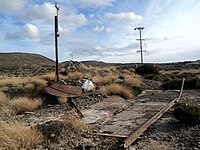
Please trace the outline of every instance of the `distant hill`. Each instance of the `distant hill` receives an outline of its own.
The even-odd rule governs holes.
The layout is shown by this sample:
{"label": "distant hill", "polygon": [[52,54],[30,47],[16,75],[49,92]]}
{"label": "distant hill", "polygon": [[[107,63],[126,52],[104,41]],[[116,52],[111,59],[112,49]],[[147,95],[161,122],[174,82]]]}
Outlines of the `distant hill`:
{"label": "distant hill", "polygon": [[[92,60],[90,61],[79,61],[82,63],[88,66],[102,67],[108,66],[111,64],[109,63],[104,62],[100,61],[96,61]],[[69,64],[70,61],[65,61],[61,63],[61,65],[65,65]]]}
{"label": "distant hill", "polygon": [[32,65],[37,65],[39,66],[46,65],[50,66],[55,65],[55,62],[52,60],[48,58],[38,54],[25,53],[21,53],[15,52],[13,53],[0,53],[0,67],[9,67],[18,66],[29,65],[27,66]]}

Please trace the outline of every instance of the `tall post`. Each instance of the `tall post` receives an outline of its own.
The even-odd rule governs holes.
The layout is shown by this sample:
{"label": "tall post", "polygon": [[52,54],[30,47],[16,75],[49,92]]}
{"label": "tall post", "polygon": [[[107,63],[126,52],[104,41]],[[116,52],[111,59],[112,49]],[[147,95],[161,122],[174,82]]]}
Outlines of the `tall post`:
{"label": "tall post", "polygon": [[58,39],[59,35],[58,30],[58,12],[60,8],[60,7],[57,6],[57,3],[55,3],[56,11],[57,9],[57,14],[54,18],[55,22],[55,49],[56,61],[56,65],[55,78],[55,82],[58,82],[59,80],[59,71],[58,56]]}
{"label": "tall post", "polygon": [[141,64],[143,64],[143,52],[147,52],[146,51],[142,49],[142,41],[145,39],[142,39],[141,32],[144,28],[145,27],[137,27],[133,30],[139,30],[139,34],[140,38],[135,40],[139,40],[140,42],[140,50],[136,52],[142,53],[141,54]]}

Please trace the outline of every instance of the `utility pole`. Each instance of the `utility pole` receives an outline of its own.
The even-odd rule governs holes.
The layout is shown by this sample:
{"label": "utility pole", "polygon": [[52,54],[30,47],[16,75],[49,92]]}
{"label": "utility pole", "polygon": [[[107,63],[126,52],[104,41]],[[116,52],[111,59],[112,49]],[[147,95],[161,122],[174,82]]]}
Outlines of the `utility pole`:
{"label": "utility pole", "polygon": [[58,3],[55,3],[55,7],[57,11],[57,13],[55,17],[54,15],[55,25],[55,48],[56,62],[56,67],[55,78],[55,82],[58,82],[59,80],[59,73],[58,58],[58,39],[59,35],[58,30],[58,12],[60,8],[57,4]]}
{"label": "utility pole", "polygon": [[146,50],[143,50],[142,47],[142,41],[146,39],[142,39],[141,35],[141,31],[146,27],[137,27],[133,30],[139,30],[139,32],[140,38],[135,40],[139,40],[140,42],[140,50],[136,51],[140,53],[141,53],[141,64],[143,64],[143,52],[146,52]]}

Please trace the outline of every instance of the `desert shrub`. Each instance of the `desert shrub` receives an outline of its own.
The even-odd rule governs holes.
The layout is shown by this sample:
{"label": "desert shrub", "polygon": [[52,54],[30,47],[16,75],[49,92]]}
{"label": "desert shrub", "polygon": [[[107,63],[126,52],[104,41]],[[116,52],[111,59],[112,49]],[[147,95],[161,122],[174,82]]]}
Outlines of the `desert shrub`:
{"label": "desert shrub", "polygon": [[88,128],[87,124],[82,120],[73,112],[70,112],[68,113],[62,117],[63,120],[66,125],[70,127],[74,130],[79,132],[83,132],[87,130]]}
{"label": "desert shrub", "polygon": [[166,76],[168,75],[161,74],[157,75],[151,74],[147,74],[149,75],[145,75],[144,78],[146,79],[153,80],[157,81],[166,82],[170,80],[170,77]]}
{"label": "desert shrub", "polygon": [[14,77],[8,78],[9,77],[5,78],[4,78],[0,80],[0,85],[1,87],[8,86],[14,86],[19,85],[25,82],[24,81],[22,78],[18,77]]}
{"label": "desert shrub", "polygon": [[128,69],[123,69],[122,72],[124,74],[131,75],[133,73]]}
{"label": "desert shrub", "polygon": [[124,83],[125,85],[138,86],[138,87],[141,86],[141,80],[139,76],[137,75],[124,75]]}
{"label": "desert shrub", "polygon": [[14,116],[13,118],[14,114],[17,114],[13,111],[12,107],[11,107],[8,105],[1,105],[0,108],[0,121],[8,121],[13,120]]}
{"label": "desert shrub", "polygon": [[116,71],[116,67],[114,66],[110,66],[110,71],[116,72],[114,71]]}
{"label": "desert shrub", "polygon": [[42,75],[40,78],[47,81],[54,81],[55,79],[55,72],[52,72],[45,75]]}
{"label": "desert shrub", "polygon": [[131,90],[124,86],[119,84],[110,84],[112,85],[107,85],[100,88],[100,90],[99,90],[101,94],[106,95],[118,95],[126,99],[130,99],[133,98],[133,94]]}
{"label": "desert shrub", "polygon": [[76,71],[75,72],[71,72],[68,74],[68,78],[71,80],[76,80],[83,79],[84,76],[83,73]]}
{"label": "desert shrub", "polygon": [[99,84],[104,85],[105,84],[109,84],[113,83],[118,80],[118,77],[114,75],[105,76],[103,77],[99,75],[95,75],[97,76],[93,76],[92,79],[93,82],[98,85]]}
{"label": "desert shrub", "polygon": [[0,92],[0,105],[3,105],[8,104],[9,100],[7,96],[1,91]]}
{"label": "desert shrub", "polygon": [[17,114],[19,114],[23,113],[27,111],[33,111],[38,109],[42,104],[42,100],[40,99],[32,99],[25,97],[20,97],[22,98],[18,98],[11,100],[9,104],[14,108]]}
{"label": "desert shrub", "polygon": [[200,79],[197,77],[193,77],[189,79],[186,79],[184,86],[184,88],[189,89],[200,89]]}
{"label": "desert shrub", "polygon": [[174,117],[184,123],[189,124],[200,124],[200,107],[198,106],[190,106],[184,103],[177,103],[174,108],[173,115]]}
{"label": "desert shrub", "polygon": [[[200,79],[197,77],[193,77],[195,78],[187,79],[186,78],[184,85],[184,89],[199,89],[200,87]],[[181,88],[182,80],[183,79],[173,79],[171,80],[170,80],[164,83],[162,86],[164,89],[179,89]]]}
{"label": "desert shrub", "polygon": [[15,86],[23,85],[29,83],[35,83],[42,86],[45,86],[46,82],[45,80],[35,77],[26,77],[28,78],[15,77],[7,78],[9,77],[2,79],[0,81],[0,85],[1,87],[8,86],[12,86],[10,87]]}
{"label": "desert shrub", "polygon": [[35,147],[37,145],[41,143],[42,143],[42,135],[39,131],[34,128],[27,127],[24,123],[16,121],[14,122],[6,122],[0,123],[0,147],[3,149],[9,149],[13,150],[24,149],[31,149]]}
{"label": "desert shrub", "polygon": [[158,68],[153,65],[149,64],[143,64],[145,65],[136,68],[135,71],[136,73],[143,76],[144,75],[152,74],[157,75],[159,74],[159,72]]}
{"label": "desert shrub", "polygon": [[97,67],[89,66],[89,70],[97,72],[104,72],[108,73],[112,71],[110,70],[114,68],[106,67]]}
{"label": "desert shrub", "polygon": [[[164,83],[162,86],[164,89],[180,89],[181,88],[182,80],[180,79],[173,79],[171,80],[170,80]],[[184,88],[185,88],[185,87],[184,86]]]}
{"label": "desert shrub", "polygon": [[136,96],[140,94],[141,94],[144,89],[142,87],[138,86],[130,86],[130,88],[134,94]]}

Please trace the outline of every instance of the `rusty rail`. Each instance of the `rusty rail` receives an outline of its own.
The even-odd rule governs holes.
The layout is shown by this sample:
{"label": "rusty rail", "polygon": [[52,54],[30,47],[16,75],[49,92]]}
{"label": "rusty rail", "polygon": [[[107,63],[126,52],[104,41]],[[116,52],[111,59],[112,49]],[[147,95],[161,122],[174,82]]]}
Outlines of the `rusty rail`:
{"label": "rusty rail", "polygon": [[132,133],[125,139],[123,144],[124,148],[128,148],[137,138],[145,132],[148,128],[149,127],[154,123],[166,112],[177,102],[180,100],[182,93],[185,80],[185,78],[183,78],[182,85],[180,90],[179,97],[173,100],[169,103],[157,113],[151,118],[148,120],[143,124],[136,130]]}

